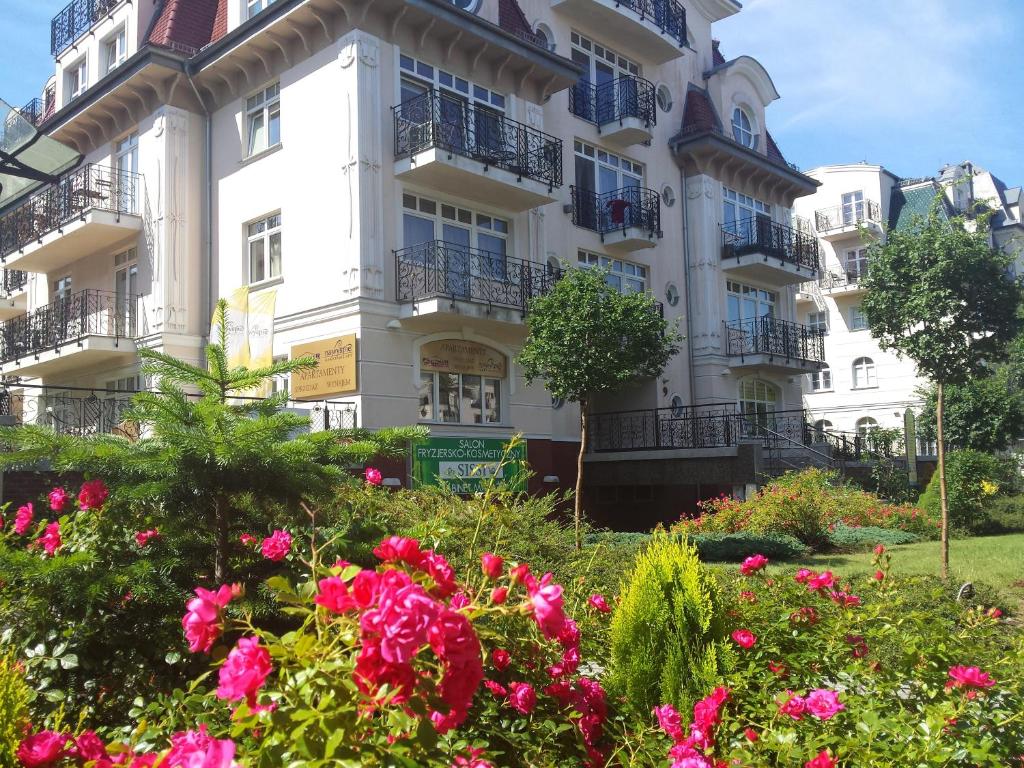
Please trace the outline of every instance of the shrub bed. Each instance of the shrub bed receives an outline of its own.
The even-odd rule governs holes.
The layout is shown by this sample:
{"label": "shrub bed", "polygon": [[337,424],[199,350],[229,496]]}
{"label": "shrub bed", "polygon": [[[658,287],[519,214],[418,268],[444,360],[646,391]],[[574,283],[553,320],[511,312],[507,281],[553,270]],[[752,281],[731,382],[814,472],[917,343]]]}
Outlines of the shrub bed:
{"label": "shrub bed", "polygon": [[875,526],[851,526],[841,522],[836,524],[829,530],[828,537],[829,544],[836,549],[843,551],[867,551],[880,544],[888,547],[899,545],[914,543],[921,539],[917,536],[908,532],[896,529],[888,529]]}

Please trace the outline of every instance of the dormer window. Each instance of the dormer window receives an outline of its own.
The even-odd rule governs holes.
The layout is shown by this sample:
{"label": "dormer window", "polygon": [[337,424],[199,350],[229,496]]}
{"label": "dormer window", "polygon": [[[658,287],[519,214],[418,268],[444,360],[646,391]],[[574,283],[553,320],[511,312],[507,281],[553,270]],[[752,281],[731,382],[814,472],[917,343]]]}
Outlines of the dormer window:
{"label": "dormer window", "polygon": [[733,136],[736,141],[745,147],[753,148],[754,144],[754,136],[751,119],[747,113],[743,108],[737,106],[733,109],[732,124]]}
{"label": "dormer window", "polygon": [[479,9],[481,5],[481,0],[452,0],[452,2],[455,6],[475,14]]}

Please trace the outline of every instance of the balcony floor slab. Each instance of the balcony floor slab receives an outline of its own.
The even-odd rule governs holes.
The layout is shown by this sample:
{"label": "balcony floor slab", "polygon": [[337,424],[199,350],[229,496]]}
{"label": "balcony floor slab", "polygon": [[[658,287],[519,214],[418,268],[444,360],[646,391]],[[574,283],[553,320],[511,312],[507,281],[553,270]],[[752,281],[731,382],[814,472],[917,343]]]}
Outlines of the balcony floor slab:
{"label": "balcony floor slab", "polygon": [[752,252],[736,256],[730,255],[724,256],[721,261],[721,267],[723,271],[735,276],[778,286],[782,286],[804,282],[815,278],[816,272],[763,252]]}
{"label": "balcony floor slab", "polygon": [[826,364],[821,362],[764,353],[752,353],[741,355],[733,355],[729,357],[728,365],[730,369],[748,371],[755,369],[770,371],[802,374],[815,372],[821,370]]}
{"label": "balcony floor slab", "polygon": [[137,237],[142,228],[141,217],[133,214],[112,212],[103,210],[90,210],[62,227],[39,238],[18,251],[11,252],[1,259],[5,268],[41,273],[57,270],[85,256],[128,243]]}
{"label": "balcony floor slab", "polygon": [[444,297],[436,297],[402,303],[399,312],[399,321],[402,327],[426,333],[446,331],[464,327],[481,329],[494,328],[497,323],[507,327],[525,328],[526,321],[522,310],[488,305],[480,303]]}
{"label": "balcony floor slab", "polygon": [[70,371],[81,370],[104,364],[121,364],[135,357],[137,349],[135,342],[132,338],[90,335],[66,342],[55,348],[51,347],[35,352],[31,352],[0,365],[0,374],[37,377],[65,374]]}
{"label": "balcony floor slab", "polygon": [[22,290],[7,297],[0,297],[0,320],[4,320],[19,316],[23,314],[27,311],[27,296],[26,291]]}
{"label": "balcony floor slab", "polygon": [[602,139],[622,147],[626,147],[651,141],[653,136],[653,126],[646,121],[636,117],[625,117],[619,120],[602,125],[598,129],[598,133]]}

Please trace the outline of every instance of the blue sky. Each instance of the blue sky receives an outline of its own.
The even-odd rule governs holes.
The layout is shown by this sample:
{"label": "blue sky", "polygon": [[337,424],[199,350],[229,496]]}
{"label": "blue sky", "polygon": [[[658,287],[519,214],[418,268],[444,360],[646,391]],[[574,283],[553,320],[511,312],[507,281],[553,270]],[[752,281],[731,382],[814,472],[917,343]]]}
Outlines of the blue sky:
{"label": "blue sky", "polygon": [[[1024,67],[1020,66],[1024,42],[1024,0],[987,0],[983,4],[950,0],[747,0],[743,11],[713,27],[727,57],[751,54],[768,69],[782,98],[768,109],[769,127],[788,159],[805,168],[827,163],[866,161],[880,163],[901,176],[932,175],[944,164],[969,159],[992,171],[1010,185],[1024,184],[1024,156],[1019,128],[1024,126]],[[68,0],[0,0],[0,97],[19,106],[38,94],[53,68],[49,52],[49,21]]]}

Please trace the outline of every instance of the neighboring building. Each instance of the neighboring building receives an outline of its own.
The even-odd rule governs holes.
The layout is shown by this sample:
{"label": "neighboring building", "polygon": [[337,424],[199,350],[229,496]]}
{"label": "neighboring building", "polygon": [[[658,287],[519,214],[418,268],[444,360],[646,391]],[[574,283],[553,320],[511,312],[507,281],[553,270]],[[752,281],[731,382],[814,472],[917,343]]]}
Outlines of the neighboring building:
{"label": "neighboring building", "polygon": [[[145,345],[198,361],[217,297],[248,307],[250,353],[279,358],[314,351],[338,363],[291,393],[369,428],[421,422],[437,437],[480,442],[524,433],[536,489],[573,486],[579,412],[524,381],[513,359],[526,334],[526,305],[568,266],[605,266],[619,290],[651,292],[688,340],[663,375],[597,402],[593,447],[592,504],[613,514],[627,508],[658,516],[691,509],[696,498],[744,488],[757,478],[759,425],[767,425],[767,413],[801,409],[800,377],[822,363],[822,335],[796,320],[796,284],[816,276],[819,246],[812,235],[791,227],[793,201],[818,185],[786,162],[766,127],[765,108],[779,96],[765,69],[749,56],[725,59],[711,35],[712,23],[740,11],[735,0],[653,0],[641,4],[599,0],[359,0],[76,0],[52,22],[56,75],[25,113],[47,134],[79,149],[86,162],[62,182],[0,210],[0,258],[15,283],[0,337],[0,373],[18,377],[28,397],[41,384],[55,402],[76,397],[74,387],[119,390],[140,386],[135,350]],[[89,428],[108,428],[81,406],[75,416]]]}
{"label": "neighboring building", "polygon": [[[871,267],[866,252],[871,243],[884,236],[887,230],[911,226],[916,216],[925,216],[940,192],[944,198],[943,215],[970,215],[982,205],[995,210],[990,223],[993,244],[1018,254],[1024,252],[1024,224],[1021,219],[1021,187],[1010,188],[989,172],[969,162],[944,167],[935,178],[903,179],[881,166],[867,163],[825,166],[807,172],[822,184],[814,195],[799,199],[794,211],[811,222],[820,242],[823,263],[818,280],[804,283],[798,296],[799,321],[825,329],[826,367],[805,377],[803,402],[816,429],[862,436],[875,427],[902,428],[905,408],[921,405],[920,388],[928,383],[918,375],[913,361],[882,350],[872,337],[860,307],[864,295],[863,278]],[[935,449],[923,443],[918,449],[927,455]]]}

